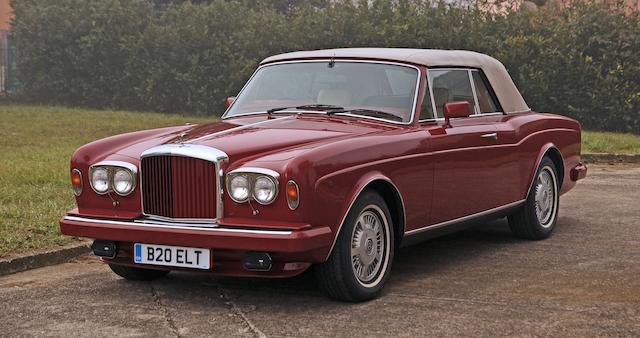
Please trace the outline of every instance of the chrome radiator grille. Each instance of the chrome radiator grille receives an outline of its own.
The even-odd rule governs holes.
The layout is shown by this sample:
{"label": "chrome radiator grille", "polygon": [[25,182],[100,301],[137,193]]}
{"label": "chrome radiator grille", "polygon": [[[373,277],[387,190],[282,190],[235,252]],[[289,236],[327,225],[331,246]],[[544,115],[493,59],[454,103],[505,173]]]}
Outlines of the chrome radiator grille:
{"label": "chrome radiator grille", "polygon": [[217,176],[215,163],[205,160],[191,157],[164,155],[143,157],[141,164],[141,182],[143,211],[146,215],[180,219],[217,219]]}

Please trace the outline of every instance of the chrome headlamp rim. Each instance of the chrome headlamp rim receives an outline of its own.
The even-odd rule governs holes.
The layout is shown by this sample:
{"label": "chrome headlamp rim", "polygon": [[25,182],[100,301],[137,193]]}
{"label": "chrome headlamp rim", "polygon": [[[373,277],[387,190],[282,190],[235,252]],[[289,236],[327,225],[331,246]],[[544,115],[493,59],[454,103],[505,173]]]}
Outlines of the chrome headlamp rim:
{"label": "chrome headlamp rim", "polygon": [[[89,181],[91,188],[95,193],[99,195],[103,195],[108,194],[111,188],[110,177],[108,167],[100,165],[92,165],[89,169]],[[98,170],[104,170],[106,173],[106,183],[107,189],[103,191],[96,189],[94,181],[94,173]]]}
{"label": "chrome headlamp rim", "polygon": [[[274,170],[256,167],[240,167],[227,173],[226,178],[226,185],[230,198],[237,203],[242,203],[253,200],[262,205],[268,205],[274,203],[277,198],[279,191],[279,180],[280,174]],[[273,198],[267,202],[263,202],[255,198],[255,183],[258,178],[263,176],[272,181],[274,185],[274,191]],[[248,197],[245,200],[239,201],[233,198],[231,190],[231,182],[237,175],[242,175],[246,177],[248,181],[249,191]]]}
{"label": "chrome headlamp rim", "polygon": [[[252,195],[252,184],[248,176],[243,174],[244,173],[237,173],[227,179],[227,190],[230,197],[234,202],[239,203],[243,203],[247,201]],[[247,196],[243,199],[238,199],[234,197],[234,192],[233,194],[234,189],[232,187],[232,183],[234,179],[238,178],[239,177],[245,178],[246,182]]]}
{"label": "chrome headlamp rim", "polygon": [[[262,205],[266,205],[270,204],[274,202],[278,194],[278,181],[274,178],[270,176],[266,175],[259,175],[254,178],[254,179],[252,183],[252,194],[253,200]],[[273,185],[273,195],[269,200],[265,201],[261,201],[261,200],[257,198],[256,194],[257,188],[256,190],[256,185],[259,179],[261,179],[264,178],[270,181]]]}
{"label": "chrome headlamp rim", "polygon": [[[131,163],[120,161],[114,161],[108,160],[106,161],[101,161],[94,164],[89,167],[89,184],[94,192],[99,195],[105,195],[112,192],[120,196],[127,196],[134,192],[137,184],[137,175],[138,171],[137,166]],[[131,189],[126,193],[119,193],[114,187],[114,175],[117,170],[127,170],[131,176]],[[107,190],[102,192],[95,189],[93,179],[93,172],[99,169],[104,169],[107,173]]]}
{"label": "chrome headlamp rim", "polygon": [[[131,194],[135,189],[136,185],[136,177],[135,173],[131,170],[127,168],[123,167],[114,166],[110,168],[112,169],[111,181],[111,188],[113,192],[120,196],[127,196]],[[125,192],[121,192],[116,189],[116,186],[115,177],[118,172],[119,171],[124,171],[130,174],[130,180],[129,182],[130,184],[129,190]]]}

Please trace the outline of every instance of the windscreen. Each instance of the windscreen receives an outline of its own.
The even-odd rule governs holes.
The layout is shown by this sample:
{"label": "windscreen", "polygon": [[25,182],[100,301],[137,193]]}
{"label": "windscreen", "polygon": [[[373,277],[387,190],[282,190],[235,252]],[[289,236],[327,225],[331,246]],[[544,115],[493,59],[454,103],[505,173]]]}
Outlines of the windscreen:
{"label": "windscreen", "polygon": [[372,116],[364,111],[379,111],[390,115],[376,115],[376,117],[405,123],[411,121],[418,79],[418,71],[413,67],[382,63],[362,62],[319,61],[317,62],[300,62],[269,65],[261,68],[252,77],[225,116],[226,117],[245,114],[265,112],[269,109],[281,107],[295,107],[309,105],[329,105],[343,108],[353,115]]}

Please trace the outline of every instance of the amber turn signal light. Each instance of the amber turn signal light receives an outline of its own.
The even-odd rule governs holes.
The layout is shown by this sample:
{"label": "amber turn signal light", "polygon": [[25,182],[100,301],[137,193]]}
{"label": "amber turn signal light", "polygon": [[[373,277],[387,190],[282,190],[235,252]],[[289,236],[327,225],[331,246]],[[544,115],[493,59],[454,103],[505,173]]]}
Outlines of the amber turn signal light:
{"label": "amber turn signal light", "polygon": [[82,192],[83,188],[82,175],[79,169],[73,169],[71,172],[71,182],[74,194],[78,197]]}
{"label": "amber turn signal light", "polygon": [[299,190],[298,185],[292,180],[287,181],[286,190],[287,201],[288,205],[291,210],[295,210],[298,207],[299,203]]}

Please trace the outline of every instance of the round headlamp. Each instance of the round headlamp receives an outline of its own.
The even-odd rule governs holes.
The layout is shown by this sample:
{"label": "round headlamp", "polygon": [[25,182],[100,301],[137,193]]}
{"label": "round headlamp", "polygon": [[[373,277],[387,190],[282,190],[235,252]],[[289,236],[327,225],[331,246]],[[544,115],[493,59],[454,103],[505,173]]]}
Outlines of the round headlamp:
{"label": "round headlamp", "polygon": [[250,194],[249,180],[246,176],[242,175],[237,175],[232,178],[229,185],[230,193],[231,198],[236,202],[243,202],[247,200]]}
{"label": "round headlamp", "polygon": [[92,168],[94,169],[91,172],[91,177],[90,182],[93,189],[96,193],[101,194],[106,193],[109,189],[109,174],[107,168],[103,167]]}
{"label": "round headlamp", "polygon": [[130,194],[133,190],[135,183],[135,179],[133,174],[128,169],[120,168],[116,168],[113,177],[113,190],[118,194],[124,196]]}
{"label": "round headlamp", "polygon": [[266,176],[258,176],[255,180],[254,184],[253,195],[254,198],[258,203],[265,204],[271,203],[275,199],[277,192],[276,184],[273,179]]}

